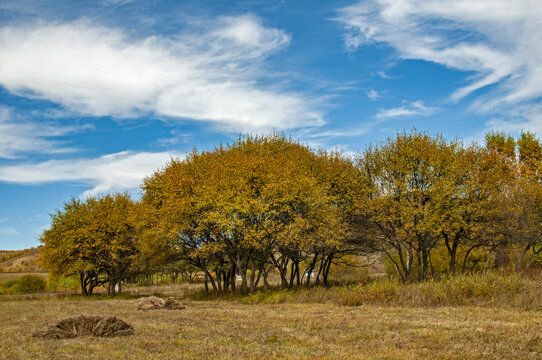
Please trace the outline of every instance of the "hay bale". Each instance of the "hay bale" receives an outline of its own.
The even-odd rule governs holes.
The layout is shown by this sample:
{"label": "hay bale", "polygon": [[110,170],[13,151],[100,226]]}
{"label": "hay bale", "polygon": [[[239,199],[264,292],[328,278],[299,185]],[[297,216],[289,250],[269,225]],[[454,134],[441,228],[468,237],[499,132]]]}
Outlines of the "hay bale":
{"label": "hay bale", "polygon": [[161,299],[155,296],[152,296],[148,297],[143,297],[138,299],[137,302],[137,309],[140,310],[146,310],[144,311],[155,309],[163,309],[164,307],[164,301]]}
{"label": "hay bale", "polygon": [[33,337],[48,339],[59,339],[72,338],[80,336],[92,335],[99,337],[106,337],[125,336],[134,334],[134,330],[131,325],[114,316],[109,316],[80,315],[61,320],[44,331],[34,332]]}
{"label": "hay bale", "polygon": [[92,332],[93,336],[102,337],[108,337],[125,336],[134,334],[134,330],[131,325],[116,317],[112,316],[110,317],[106,317],[102,319],[97,323]]}
{"label": "hay bale", "polygon": [[165,309],[174,310],[181,310],[186,308],[179,303],[180,302],[175,301],[173,297],[168,297],[164,303],[164,307]]}
{"label": "hay bale", "polygon": [[173,297],[170,297],[164,301],[164,300],[154,296],[148,297],[143,297],[137,300],[137,309],[146,311],[149,310],[161,309],[176,310],[181,310],[185,308],[179,302],[175,301]]}

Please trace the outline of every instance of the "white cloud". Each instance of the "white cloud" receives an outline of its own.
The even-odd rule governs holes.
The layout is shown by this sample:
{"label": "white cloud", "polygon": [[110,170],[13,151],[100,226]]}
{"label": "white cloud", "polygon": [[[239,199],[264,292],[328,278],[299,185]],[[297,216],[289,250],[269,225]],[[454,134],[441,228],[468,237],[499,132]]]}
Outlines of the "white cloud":
{"label": "white cloud", "polygon": [[379,71],[375,73],[380,77],[384,79],[389,79],[393,78],[384,71]]}
{"label": "white cloud", "polygon": [[12,92],[20,95],[50,100],[60,104],[69,110],[94,116],[111,115],[117,117],[131,117],[149,114],[174,118],[186,118],[205,121],[235,131],[282,129],[319,125],[324,122],[311,99],[302,94],[281,90],[279,84],[265,86],[261,84],[266,75],[262,65],[268,55],[283,49],[289,44],[290,37],[281,30],[264,27],[256,16],[243,16],[217,19],[214,26],[186,30],[174,37],[151,36],[143,39],[132,39],[120,29],[100,26],[84,20],[61,24],[39,24],[31,26],[7,26],[0,29],[0,84]]}
{"label": "white cloud", "polygon": [[542,2],[538,0],[459,0],[443,2],[439,0],[366,0],[340,10],[338,20],[348,29],[345,38],[346,46],[353,51],[363,44],[384,43],[394,48],[399,57],[405,59],[418,59],[441,64],[452,69],[475,72],[475,76],[470,78],[471,83],[456,90],[451,96],[451,100],[459,100],[488,85],[499,84],[487,94],[479,97],[472,108],[478,111],[502,112],[511,108],[519,109],[527,103],[539,100],[542,95],[542,27]]}
{"label": "white cloud", "polygon": [[427,116],[432,114],[438,110],[437,108],[425,106],[422,101],[415,101],[396,108],[384,109],[380,110],[374,117],[379,120],[401,117],[416,116]]}
{"label": "white cloud", "polygon": [[19,233],[15,228],[9,227],[11,228],[0,228],[0,234],[3,235],[18,235]]}
{"label": "white cloud", "polygon": [[380,96],[380,94],[376,91],[373,89],[369,90],[371,91],[366,92],[367,97],[372,101],[376,101]]}
{"label": "white cloud", "polygon": [[91,159],[51,160],[39,163],[23,164],[8,166],[0,166],[0,182],[27,184],[40,184],[58,182],[74,182],[93,186],[90,190],[86,191],[83,195],[93,194],[111,191],[129,190],[138,188],[143,178],[150,175],[168,162],[172,158],[182,157],[182,154],[163,152],[152,153],[148,152],[135,152],[126,151],[117,153],[105,155],[98,158]]}
{"label": "white cloud", "polygon": [[0,158],[16,158],[22,153],[34,153],[38,152],[50,154],[64,153],[73,151],[75,149],[63,146],[62,142],[50,139],[57,137],[83,129],[84,127],[64,127],[53,124],[30,122],[17,116],[7,107],[0,105]]}

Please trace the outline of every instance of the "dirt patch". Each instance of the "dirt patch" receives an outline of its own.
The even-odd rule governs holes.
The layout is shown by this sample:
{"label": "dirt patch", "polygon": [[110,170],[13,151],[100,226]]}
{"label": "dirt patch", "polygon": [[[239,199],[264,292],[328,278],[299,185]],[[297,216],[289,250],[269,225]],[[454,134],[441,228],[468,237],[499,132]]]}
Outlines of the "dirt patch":
{"label": "dirt patch", "polygon": [[185,309],[185,306],[176,301],[171,297],[167,298],[165,301],[155,296],[148,297],[143,297],[137,300],[137,309],[146,311],[149,310],[163,309],[174,310],[180,310]]}
{"label": "dirt patch", "polygon": [[44,331],[40,331],[33,333],[33,337],[48,339],[59,339],[72,338],[80,336],[92,335],[98,337],[108,337],[125,336],[134,334],[134,329],[131,325],[114,316],[77,315],[77,316],[61,320]]}

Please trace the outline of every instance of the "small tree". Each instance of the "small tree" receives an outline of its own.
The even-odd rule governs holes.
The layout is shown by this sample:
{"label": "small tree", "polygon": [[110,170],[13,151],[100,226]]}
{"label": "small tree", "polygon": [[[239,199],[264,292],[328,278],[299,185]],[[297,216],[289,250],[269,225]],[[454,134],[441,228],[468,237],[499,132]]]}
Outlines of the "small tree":
{"label": "small tree", "polygon": [[[51,215],[51,227],[43,233],[40,240],[44,245],[42,256],[42,262],[45,268],[57,276],[79,274],[82,293],[86,295],[91,295],[94,288],[107,281],[110,285],[109,290],[115,295],[115,285],[120,283],[127,275],[136,252],[135,241],[135,234],[132,216],[133,202],[127,194],[117,194],[100,197],[90,197],[84,202],[74,199],[66,203],[63,209]],[[106,278],[99,278],[102,273]]]}

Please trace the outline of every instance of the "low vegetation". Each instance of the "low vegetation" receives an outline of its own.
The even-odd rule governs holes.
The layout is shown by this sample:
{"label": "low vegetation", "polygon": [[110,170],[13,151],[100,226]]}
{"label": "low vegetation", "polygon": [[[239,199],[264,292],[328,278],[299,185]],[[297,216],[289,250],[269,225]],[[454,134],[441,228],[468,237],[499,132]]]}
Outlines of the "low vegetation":
{"label": "low vegetation", "polygon": [[[118,298],[98,301],[76,300],[68,298],[51,300],[0,301],[0,321],[3,325],[0,334],[3,359],[49,359],[53,358],[132,359],[150,358],[179,359],[392,359],[539,359],[542,351],[542,324],[539,320],[542,312],[535,310],[502,309],[471,307],[407,307],[364,305],[355,307],[324,303],[243,304],[238,302],[192,301],[181,311],[159,310],[144,312],[136,311],[136,300],[125,300]],[[89,336],[62,340],[32,339],[31,333],[45,328],[58,320],[81,315],[117,316],[133,326],[135,335],[119,338],[98,338]]]}
{"label": "low vegetation", "polygon": [[7,294],[19,294],[40,293],[46,291],[46,280],[42,276],[36,275],[23,275],[17,280],[10,280],[0,284],[0,295]]}
{"label": "low vegetation", "polygon": [[292,289],[276,289],[244,295],[238,293],[234,294],[209,294],[201,291],[188,294],[188,298],[195,300],[221,300],[236,301],[248,304],[312,303],[321,303],[351,306],[374,305],[380,306],[425,307],[469,306],[492,308],[504,308],[542,311],[542,285],[538,279],[521,278],[516,275],[489,273],[481,275],[458,276],[439,280],[431,280],[421,283],[403,284],[397,280],[385,279],[347,286],[334,286],[330,288]]}

